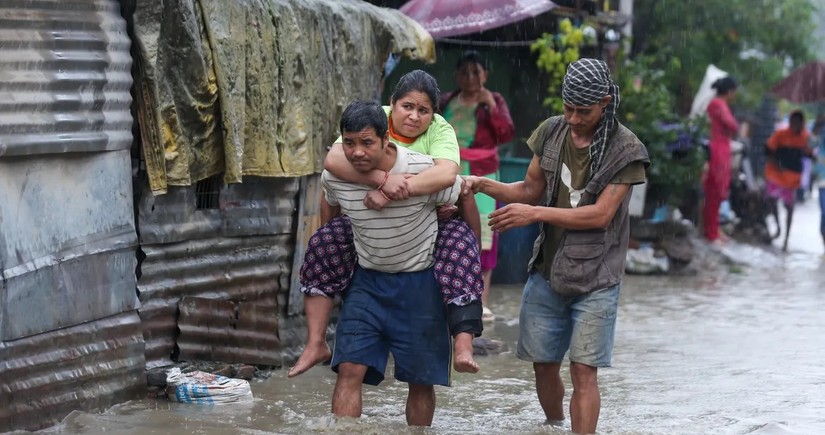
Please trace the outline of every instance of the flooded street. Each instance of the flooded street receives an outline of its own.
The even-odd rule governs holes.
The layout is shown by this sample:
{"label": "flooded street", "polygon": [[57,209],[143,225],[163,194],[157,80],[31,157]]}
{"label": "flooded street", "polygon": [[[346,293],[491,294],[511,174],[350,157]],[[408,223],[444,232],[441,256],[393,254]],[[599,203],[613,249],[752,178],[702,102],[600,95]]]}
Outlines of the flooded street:
{"label": "flooded street", "polygon": [[[825,338],[825,262],[820,256],[821,242],[817,233],[818,213],[814,199],[799,207],[791,240],[791,253],[786,255],[760,254],[755,265],[715,276],[681,278],[628,276],[623,284],[612,369],[601,370],[602,404],[599,434],[825,434]],[[563,434],[570,428],[542,426],[542,414],[535,396],[531,366],[508,354],[479,358],[481,374],[455,376],[452,388],[437,388],[437,408],[433,429],[407,429],[404,418],[405,385],[389,380],[378,388],[365,388],[364,419],[336,423],[328,416],[335,377],[328,367],[318,367],[294,380],[287,379],[285,370],[276,371],[269,380],[252,383],[256,399],[252,404],[206,407],[150,400],[118,405],[102,415],[75,413],[47,433],[98,434],[255,434],[329,432],[380,434],[396,433]],[[494,287],[491,306],[501,319],[488,329],[488,336],[506,341],[512,351],[515,347],[520,286]],[[755,250],[741,246],[741,257],[756,258]]]}

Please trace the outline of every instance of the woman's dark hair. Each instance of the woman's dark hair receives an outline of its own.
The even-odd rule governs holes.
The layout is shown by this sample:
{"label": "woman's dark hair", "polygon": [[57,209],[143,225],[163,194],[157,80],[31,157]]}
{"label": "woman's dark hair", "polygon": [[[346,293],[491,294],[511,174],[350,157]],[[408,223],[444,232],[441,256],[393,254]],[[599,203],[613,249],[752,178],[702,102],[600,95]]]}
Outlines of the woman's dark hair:
{"label": "woman's dark hair", "polygon": [[400,78],[391,97],[393,103],[404,97],[411,92],[421,92],[425,94],[430,98],[433,111],[438,111],[438,105],[440,92],[438,88],[436,80],[429,74],[421,70],[415,70],[406,74]]}
{"label": "woman's dark hair", "polygon": [[346,132],[358,132],[370,127],[373,127],[378,137],[382,138],[386,135],[388,128],[388,120],[385,112],[381,105],[374,101],[352,101],[345,109],[340,120],[340,131],[342,135]]}
{"label": "woman's dark hair", "polygon": [[460,70],[463,65],[470,63],[477,64],[481,66],[483,70],[487,71],[486,61],[478,51],[473,50],[465,51],[459,59],[456,65],[456,70]]}
{"label": "woman's dark hair", "polygon": [[734,90],[738,89],[738,83],[731,76],[727,76],[716,80],[711,86],[711,87],[717,91],[717,96],[723,96]]}

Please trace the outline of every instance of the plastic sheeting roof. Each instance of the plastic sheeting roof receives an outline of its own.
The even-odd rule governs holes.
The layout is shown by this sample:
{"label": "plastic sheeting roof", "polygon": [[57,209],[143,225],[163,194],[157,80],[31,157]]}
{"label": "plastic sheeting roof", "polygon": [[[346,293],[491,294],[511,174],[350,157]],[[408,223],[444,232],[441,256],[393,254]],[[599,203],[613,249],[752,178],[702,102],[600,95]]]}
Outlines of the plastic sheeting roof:
{"label": "plastic sheeting roof", "polygon": [[435,57],[433,39],[420,25],[396,10],[381,8],[353,0],[234,0],[183,0],[174,2],[143,0],[138,2],[133,19],[139,54],[139,117],[144,155],[153,194],[165,193],[169,185],[184,186],[222,172],[227,183],[241,182],[243,175],[282,177],[300,176],[320,171],[325,147],[335,140],[339,115],[350,100],[377,97],[383,64],[391,52],[432,63]]}

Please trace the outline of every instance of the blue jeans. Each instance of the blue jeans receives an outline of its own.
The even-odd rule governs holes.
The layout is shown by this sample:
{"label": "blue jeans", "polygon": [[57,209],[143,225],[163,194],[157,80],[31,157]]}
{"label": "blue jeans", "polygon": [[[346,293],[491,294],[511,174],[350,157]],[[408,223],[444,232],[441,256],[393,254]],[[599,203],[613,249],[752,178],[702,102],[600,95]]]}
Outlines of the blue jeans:
{"label": "blue jeans", "polygon": [[518,359],[534,362],[547,363],[561,362],[569,349],[569,361],[596,367],[609,367],[611,362],[620,285],[594,291],[586,294],[574,296],[564,296],[554,291],[547,280],[539,272],[532,272],[525,286],[520,315],[520,330],[517,354]]}

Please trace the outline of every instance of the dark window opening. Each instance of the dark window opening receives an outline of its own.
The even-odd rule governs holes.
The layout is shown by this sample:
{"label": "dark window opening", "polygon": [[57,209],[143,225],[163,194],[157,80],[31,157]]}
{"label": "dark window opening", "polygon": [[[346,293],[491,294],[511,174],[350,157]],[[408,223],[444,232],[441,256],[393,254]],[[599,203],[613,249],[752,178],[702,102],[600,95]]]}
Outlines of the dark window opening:
{"label": "dark window opening", "polygon": [[196,209],[218,209],[220,200],[220,191],[223,185],[223,174],[218,174],[202,180],[201,180],[196,183],[195,195],[196,195]]}

